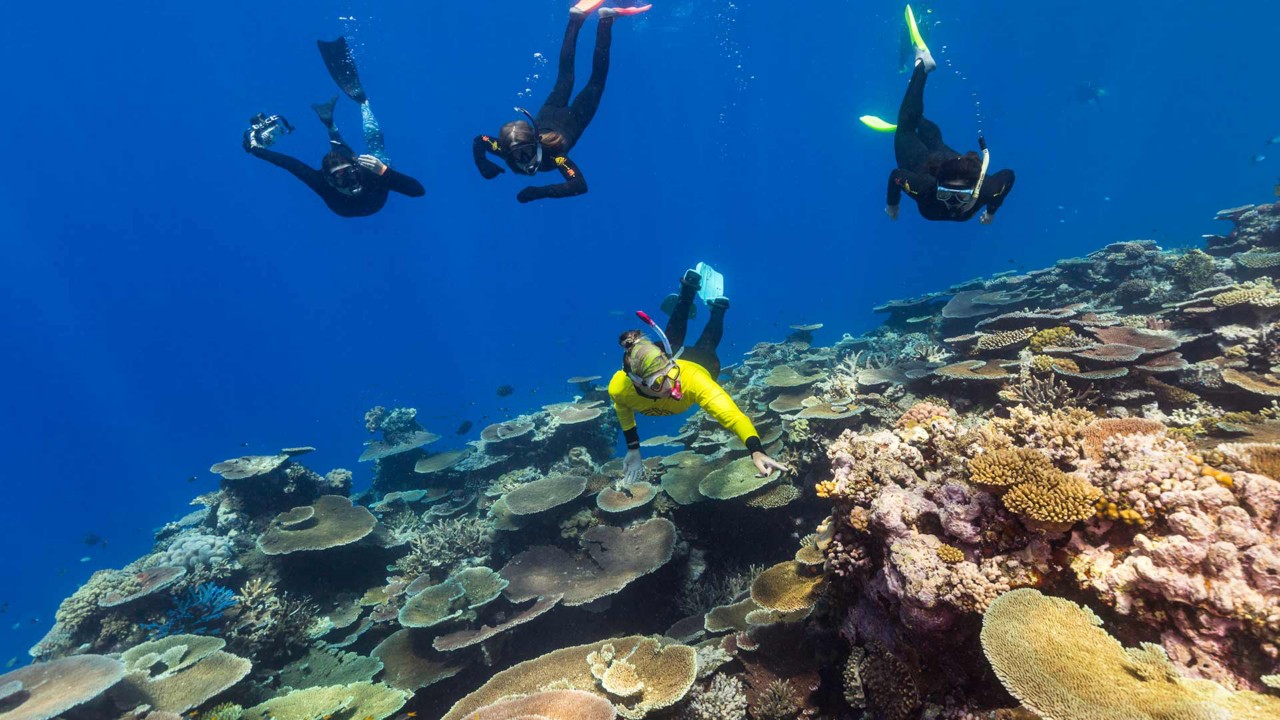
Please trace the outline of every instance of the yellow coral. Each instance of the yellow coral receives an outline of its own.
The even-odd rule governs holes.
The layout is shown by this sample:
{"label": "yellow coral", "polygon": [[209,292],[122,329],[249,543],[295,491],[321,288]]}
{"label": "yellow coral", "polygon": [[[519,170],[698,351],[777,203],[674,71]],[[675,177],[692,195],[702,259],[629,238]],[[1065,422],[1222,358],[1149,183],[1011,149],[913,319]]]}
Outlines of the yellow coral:
{"label": "yellow coral", "polygon": [[1212,299],[1213,304],[1219,308],[1223,308],[1246,304],[1267,306],[1274,304],[1272,296],[1268,290],[1258,287],[1245,287],[1244,286],[1215,295]]}
{"label": "yellow coral", "polygon": [[1010,489],[1003,497],[1005,507],[1019,516],[1036,522],[1054,524],[1069,524],[1089,518],[1096,513],[1095,504],[1102,495],[1101,490],[1080,479],[1054,469],[1029,482],[1025,482]]}
{"label": "yellow coral", "polygon": [[984,453],[969,462],[970,481],[982,485],[997,487],[1008,487],[1034,480],[1042,475],[1056,470],[1048,457],[1038,451],[1028,448],[1011,448]]}
{"label": "yellow coral", "polygon": [[955,564],[964,561],[965,557],[963,551],[951,545],[944,544],[937,547],[937,555],[944,563]]}
{"label": "yellow coral", "polygon": [[765,570],[753,582],[751,588],[751,598],[760,607],[785,613],[807,610],[816,603],[824,587],[823,575],[813,573],[799,563],[791,561],[777,564]]}
{"label": "yellow coral", "polygon": [[819,498],[830,498],[836,493],[836,483],[830,479],[818,482],[815,486],[815,490]]}
{"label": "yellow coral", "polygon": [[1280,699],[1251,692],[1233,692],[1211,681],[1182,678],[1159,645],[1143,644],[1137,648],[1125,648],[1100,627],[1101,621],[1093,612],[1064,599],[1045,596],[1035,590],[1024,588],[1005,593],[989,606],[983,618],[981,645],[998,679],[1023,706],[1044,718],[1131,718],[1139,720],[1158,718],[1226,717],[1238,720],[1257,720],[1280,717]]}
{"label": "yellow coral", "polygon": [[1060,347],[1078,338],[1077,334],[1070,327],[1061,326],[1038,331],[1030,336],[1029,346],[1032,351],[1038,353],[1049,347]]}

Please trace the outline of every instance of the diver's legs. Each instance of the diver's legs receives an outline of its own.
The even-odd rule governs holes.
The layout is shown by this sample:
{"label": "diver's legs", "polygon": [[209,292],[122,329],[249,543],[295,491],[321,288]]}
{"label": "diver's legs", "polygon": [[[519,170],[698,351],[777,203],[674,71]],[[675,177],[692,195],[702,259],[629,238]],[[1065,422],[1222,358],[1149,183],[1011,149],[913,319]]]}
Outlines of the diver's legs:
{"label": "diver's legs", "polygon": [[575,80],[575,71],[576,45],[579,33],[586,19],[586,13],[571,12],[568,24],[563,38],[559,57],[556,81],[550,94],[545,102],[543,107],[553,107],[562,108],[568,106]]}
{"label": "diver's legs", "polygon": [[368,101],[360,104],[364,137],[368,153],[376,157],[389,166],[390,162],[385,153],[385,139]]}
{"label": "diver's legs", "polygon": [[944,145],[941,129],[937,124],[927,119],[922,117],[919,122],[916,132],[917,136],[921,141],[931,152],[943,149]]}
{"label": "diver's legs", "polygon": [[711,312],[710,318],[695,345],[687,349],[682,356],[685,360],[696,363],[706,369],[713,379],[718,379],[722,365],[716,351],[723,335],[725,313],[729,307],[729,302],[727,298],[717,298],[707,302]]}
{"label": "diver's legs", "polygon": [[687,331],[688,320],[694,301],[701,286],[701,279],[699,275],[690,269],[681,280],[681,286],[676,303],[665,328],[665,332],[674,352],[683,346]]}
{"label": "diver's legs", "polygon": [[342,145],[346,144],[334,122],[334,108],[338,98],[336,94],[333,98],[326,102],[313,104],[312,107],[318,118],[326,128],[331,142],[337,143]]}
{"label": "diver's legs", "polygon": [[612,27],[615,18],[601,16],[598,24],[595,48],[593,58],[592,72],[587,83],[574,100],[570,110],[577,124],[577,131],[579,135],[584,131],[594,117],[602,97],[609,69]]}
{"label": "diver's legs", "polygon": [[916,133],[923,119],[924,107],[924,90],[928,73],[918,64],[913,73],[900,107],[895,134],[895,158],[899,167],[913,169],[922,154],[927,154],[928,149]]}

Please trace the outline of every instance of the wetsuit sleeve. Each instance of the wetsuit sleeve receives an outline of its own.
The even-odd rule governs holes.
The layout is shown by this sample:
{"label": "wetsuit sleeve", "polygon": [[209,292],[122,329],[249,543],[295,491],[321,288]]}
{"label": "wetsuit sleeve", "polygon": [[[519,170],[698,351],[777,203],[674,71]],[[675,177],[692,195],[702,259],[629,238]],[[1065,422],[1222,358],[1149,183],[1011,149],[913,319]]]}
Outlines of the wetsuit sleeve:
{"label": "wetsuit sleeve", "polygon": [[1003,203],[1014,185],[1015,178],[1013,170],[1005,169],[990,177],[984,184],[980,204],[985,204],[989,214],[994,214]]}
{"label": "wetsuit sleeve", "polygon": [[475,164],[483,177],[490,179],[503,172],[502,168],[487,158],[487,154],[491,153],[503,158],[498,142],[492,137],[485,135],[479,135],[473,141],[473,157]]}
{"label": "wetsuit sleeve", "polygon": [[899,206],[901,195],[904,191],[914,199],[930,183],[924,175],[898,168],[891,172],[888,184],[886,204],[891,207]]}
{"label": "wetsuit sleeve", "polygon": [[558,198],[569,197],[583,194],[587,192],[588,188],[580,170],[572,160],[564,156],[557,156],[555,160],[556,167],[566,182],[552,185],[528,187],[524,189],[517,195],[517,199],[523,203],[545,198]]}
{"label": "wetsuit sleeve", "polygon": [[425,190],[419,181],[405,174],[397,172],[389,167],[382,177],[388,189],[411,197],[420,197],[425,195]]}
{"label": "wetsuit sleeve", "polygon": [[[734,433],[749,448],[753,445],[759,447],[758,433],[749,419],[737,406],[727,392],[712,380],[712,386],[700,399],[700,404],[703,409],[725,428]],[[749,442],[754,439],[755,443]]]}
{"label": "wetsuit sleeve", "polygon": [[325,197],[329,188],[319,171],[292,157],[262,148],[255,147],[250,150],[251,154],[289,172],[303,182],[321,197]]}

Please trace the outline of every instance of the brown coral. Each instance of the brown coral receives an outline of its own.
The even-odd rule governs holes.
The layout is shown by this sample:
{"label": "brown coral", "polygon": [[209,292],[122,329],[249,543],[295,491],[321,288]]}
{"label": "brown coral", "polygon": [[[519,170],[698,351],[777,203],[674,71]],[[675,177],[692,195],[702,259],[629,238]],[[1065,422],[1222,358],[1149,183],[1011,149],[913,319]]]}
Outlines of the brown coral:
{"label": "brown coral", "polygon": [[989,334],[985,334],[980,337],[975,348],[980,351],[1003,349],[1017,345],[1036,335],[1036,329],[1032,327],[1003,331]]}
{"label": "brown coral", "polygon": [[1010,448],[983,453],[969,462],[970,481],[976,484],[992,487],[1009,487],[1034,480],[1056,470],[1051,460],[1041,452],[1028,448]]}
{"label": "brown coral", "polygon": [[1070,347],[1079,343],[1081,339],[1070,327],[1059,326],[1038,331],[1031,335],[1029,341],[1029,347],[1033,352],[1038,353],[1049,347]]}
{"label": "brown coral", "polygon": [[366,508],[353,505],[349,498],[332,495],[320,496],[311,506],[303,506],[278,515],[269,530],[257,540],[258,549],[268,555],[282,555],[295,552],[323,550],[353,543],[369,535],[377,523],[373,514]]}
{"label": "brown coral", "polygon": [[1055,470],[1042,476],[1035,481],[1023,483],[1012,488],[1002,497],[1006,508],[1025,519],[1054,526],[1070,525],[1093,516],[1096,510],[1095,504],[1102,496],[1102,491],[1079,478]]}
{"label": "brown coral", "polygon": [[820,596],[824,586],[824,579],[822,575],[809,572],[808,568],[800,563],[793,561],[787,561],[773,566],[765,570],[753,582],[751,588],[751,598],[760,608],[785,613],[790,613],[811,609]]}

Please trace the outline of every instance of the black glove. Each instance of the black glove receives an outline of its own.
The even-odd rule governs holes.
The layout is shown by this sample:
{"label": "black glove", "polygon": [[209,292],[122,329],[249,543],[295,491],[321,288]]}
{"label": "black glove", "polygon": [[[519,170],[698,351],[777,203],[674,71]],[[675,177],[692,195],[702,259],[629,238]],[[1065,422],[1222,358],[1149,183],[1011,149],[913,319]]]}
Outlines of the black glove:
{"label": "black glove", "polygon": [[505,169],[485,158],[483,161],[477,163],[477,168],[484,179],[488,180],[492,179],[505,172]]}
{"label": "black glove", "polygon": [[517,195],[517,200],[521,203],[526,203],[541,199],[545,196],[541,188],[532,186],[522,189]]}

